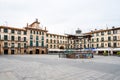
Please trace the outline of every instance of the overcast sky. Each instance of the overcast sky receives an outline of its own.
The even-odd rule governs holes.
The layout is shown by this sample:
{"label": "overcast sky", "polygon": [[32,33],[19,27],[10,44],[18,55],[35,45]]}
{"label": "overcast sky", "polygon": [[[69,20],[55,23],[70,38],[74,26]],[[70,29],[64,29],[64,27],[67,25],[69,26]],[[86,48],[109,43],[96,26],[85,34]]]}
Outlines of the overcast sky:
{"label": "overcast sky", "polygon": [[65,33],[74,33],[74,29],[75,31],[78,27],[79,28],[83,31],[81,32],[87,32],[96,28],[96,29],[100,29],[108,27],[110,28],[113,26],[120,26],[120,0],[0,0],[0,25],[6,25],[16,27],[21,27],[21,28],[26,26],[26,23],[32,23],[37,17],[39,21],[40,21],[42,26],[46,26],[50,33],[64,34]]}

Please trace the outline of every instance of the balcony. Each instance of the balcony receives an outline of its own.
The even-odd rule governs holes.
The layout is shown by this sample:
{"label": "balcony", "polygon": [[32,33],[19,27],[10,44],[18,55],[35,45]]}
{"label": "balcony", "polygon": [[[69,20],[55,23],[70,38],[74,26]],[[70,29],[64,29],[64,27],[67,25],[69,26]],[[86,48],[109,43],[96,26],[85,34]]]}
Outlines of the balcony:
{"label": "balcony", "polygon": [[11,48],[14,48],[16,46],[11,46]]}
{"label": "balcony", "polygon": [[18,48],[21,48],[21,46],[18,46]]}
{"label": "balcony", "polygon": [[7,44],[6,46],[2,47],[4,48],[8,48]]}
{"label": "balcony", "polygon": [[24,48],[27,48],[27,46],[24,46]]}

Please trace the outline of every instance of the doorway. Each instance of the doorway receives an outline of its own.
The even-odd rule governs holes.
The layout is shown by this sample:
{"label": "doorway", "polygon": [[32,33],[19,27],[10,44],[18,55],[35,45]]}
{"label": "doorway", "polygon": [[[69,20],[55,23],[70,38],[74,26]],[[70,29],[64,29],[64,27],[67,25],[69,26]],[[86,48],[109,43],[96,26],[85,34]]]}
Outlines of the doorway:
{"label": "doorway", "polygon": [[31,52],[30,50],[30,54],[33,54],[32,50]]}
{"label": "doorway", "polygon": [[4,55],[8,55],[8,50],[4,50]]}
{"label": "doorway", "polygon": [[14,50],[11,50],[11,54],[14,54]]}
{"label": "doorway", "polygon": [[36,54],[39,54],[39,49],[36,49]]}
{"label": "doorway", "polygon": [[44,51],[42,49],[42,54],[44,54]]}

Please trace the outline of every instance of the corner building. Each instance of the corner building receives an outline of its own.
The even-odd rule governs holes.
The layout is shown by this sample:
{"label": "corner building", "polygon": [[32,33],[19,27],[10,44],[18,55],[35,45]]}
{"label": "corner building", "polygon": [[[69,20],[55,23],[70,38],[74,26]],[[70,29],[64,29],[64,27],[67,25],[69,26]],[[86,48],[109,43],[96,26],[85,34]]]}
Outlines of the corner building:
{"label": "corner building", "polygon": [[39,24],[41,23],[37,21],[39,20],[36,19],[36,21],[29,25],[27,23],[27,26],[22,29],[18,28],[11,27],[5,26],[0,26],[0,54],[4,54],[2,55],[7,54],[45,54],[47,53],[46,42],[46,35],[47,31],[46,28],[44,29],[41,28]]}

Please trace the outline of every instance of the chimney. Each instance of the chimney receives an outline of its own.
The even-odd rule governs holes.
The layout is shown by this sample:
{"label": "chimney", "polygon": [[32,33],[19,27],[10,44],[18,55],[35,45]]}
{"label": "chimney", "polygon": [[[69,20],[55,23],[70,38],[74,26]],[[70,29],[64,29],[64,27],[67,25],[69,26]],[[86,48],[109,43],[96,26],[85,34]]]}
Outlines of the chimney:
{"label": "chimney", "polygon": [[112,26],[112,28],[115,28],[115,26]]}
{"label": "chimney", "polygon": [[108,30],[108,26],[106,29]]}
{"label": "chimney", "polygon": [[38,19],[36,17],[36,22],[38,22]]}
{"label": "chimney", "polygon": [[28,28],[28,24],[27,22],[27,26]]}
{"label": "chimney", "polygon": [[45,29],[46,31],[46,26]]}

